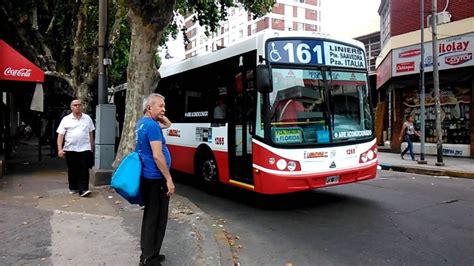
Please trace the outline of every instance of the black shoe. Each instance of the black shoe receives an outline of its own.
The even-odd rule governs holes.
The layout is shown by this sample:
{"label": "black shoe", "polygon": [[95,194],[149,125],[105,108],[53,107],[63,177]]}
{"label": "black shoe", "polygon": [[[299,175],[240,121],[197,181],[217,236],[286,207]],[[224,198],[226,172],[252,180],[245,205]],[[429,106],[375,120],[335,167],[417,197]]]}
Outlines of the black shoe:
{"label": "black shoe", "polygon": [[404,160],[404,156],[405,155],[401,154],[401,159]]}
{"label": "black shoe", "polygon": [[87,191],[82,191],[79,193],[81,197],[85,197],[91,193],[91,191],[89,190],[85,190]]}
{"label": "black shoe", "polygon": [[[161,266],[161,262],[165,261],[166,258],[165,255],[161,254],[159,255],[158,256],[158,260]],[[141,258],[139,264],[141,266],[143,265],[147,265],[145,263]]]}
{"label": "black shoe", "polygon": [[412,161],[416,161],[416,159],[414,158],[412,158]]}

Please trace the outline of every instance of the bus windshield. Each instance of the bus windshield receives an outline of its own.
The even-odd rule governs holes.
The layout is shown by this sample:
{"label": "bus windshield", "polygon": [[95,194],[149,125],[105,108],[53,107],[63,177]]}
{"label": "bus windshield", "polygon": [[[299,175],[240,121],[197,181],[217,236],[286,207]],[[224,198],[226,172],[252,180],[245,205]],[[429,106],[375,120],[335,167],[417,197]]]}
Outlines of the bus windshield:
{"label": "bus windshield", "polygon": [[373,121],[371,112],[367,82],[367,74],[363,72],[340,70],[326,71],[317,69],[272,68],[273,91],[270,95],[271,139],[274,144],[283,145],[304,145],[338,143],[370,138],[373,134]]}

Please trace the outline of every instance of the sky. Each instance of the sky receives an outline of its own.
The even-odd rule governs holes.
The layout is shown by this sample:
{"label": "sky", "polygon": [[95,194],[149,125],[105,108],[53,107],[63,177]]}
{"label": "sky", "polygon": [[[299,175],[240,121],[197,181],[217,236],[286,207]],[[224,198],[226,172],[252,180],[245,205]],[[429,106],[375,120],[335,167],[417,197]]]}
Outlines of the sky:
{"label": "sky", "polygon": [[[337,35],[347,36],[352,38],[379,31],[379,19],[378,10],[381,0],[321,0],[322,10],[322,32]],[[170,54],[174,57],[170,60],[166,60],[163,62],[167,64],[184,59],[184,48],[180,37],[178,41],[170,42],[168,45]]]}
{"label": "sky", "polygon": [[352,38],[379,31],[379,19],[378,10],[381,0],[321,0],[322,10],[321,18],[322,20],[322,32],[331,34],[347,36]]}

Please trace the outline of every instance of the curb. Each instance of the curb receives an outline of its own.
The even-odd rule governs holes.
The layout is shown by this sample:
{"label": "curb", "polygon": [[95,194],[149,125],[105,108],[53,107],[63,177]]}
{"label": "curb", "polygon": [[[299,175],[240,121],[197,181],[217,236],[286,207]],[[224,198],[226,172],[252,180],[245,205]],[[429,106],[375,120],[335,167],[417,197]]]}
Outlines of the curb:
{"label": "curb", "polygon": [[474,179],[474,173],[458,171],[450,170],[435,169],[431,169],[415,167],[410,167],[398,165],[394,165],[382,163],[378,165],[381,167],[381,170],[385,170],[392,171],[412,173],[428,175],[435,176],[447,176],[461,178]]}
{"label": "curb", "polygon": [[[172,201],[180,203],[191,210],[193,212],[186,215],[188,217],[192,217],[192,225],[198,228],[201,233],[204,233],[200,237],[204,239],[204,245],[200,246],[203,256],[201,261],[202,265],[233,265],[233,259],[232,254],[227,237],[219,227],[216,227],[216,222],[207,214],[187,198],[175,193],[170,201],[170,206],[171,208]],[[124,200],[108,185],[102,185],[93,187],[104,197],[108,197],[104,193],[109,190],[120,198],[121,203],[129,208],[141,208],[137,205],[133,205]],[[170,219],[172,214],[170,213]]]}

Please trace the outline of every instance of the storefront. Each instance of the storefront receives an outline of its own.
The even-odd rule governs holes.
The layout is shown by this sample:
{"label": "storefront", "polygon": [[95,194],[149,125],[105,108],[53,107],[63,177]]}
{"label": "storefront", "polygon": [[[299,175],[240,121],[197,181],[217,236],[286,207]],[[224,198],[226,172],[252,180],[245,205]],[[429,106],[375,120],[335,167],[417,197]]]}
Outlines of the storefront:
{"label": "storefront", "polygon": [[[472,33],[438,40],[438,58],[439,80],[441,111],[440,109],[443,146],[443,155],[449,156],[470,157],[474,156],[474,131],[472,127],[474,120],[473,104],[474,80],[474,35]],[[377,88],[386,95],[385,100],[388,106],[384,122],[384,127],[388,136],[384,144],[394,151],[398,151],[402,148],[406,147],[406,143],[400,143],[398,139],[402,125],[407,115],[413,115],[417,130],[420,130],[420,119],[421,115],[420,108],[420,58],[421,53],[420,44],[392,50],[390,55],[379,66],[377,70]],[[433,72],[432,42],[425,43],[425,56],[423,62],[425,70],[425,105],[426,109],[425,118],[425,154],[437,154],[436,138],[435,103],[433,84]],[[414,145],[415,152],[420,152],[419,140]]]}
{"label": "storefront", "polygon": [[18,110],[20,105],[28,104],[29,109],[38,112],[43,112],[43,91],[42,84],[44,81],[44,72],[1,39],[0,40],[0,110],[0,177],[2,174],[5,166],[5,162],[12,149],[12,145],[14,145],[15,137],[18,133],[18,128],[21,122],[21,118]]}

